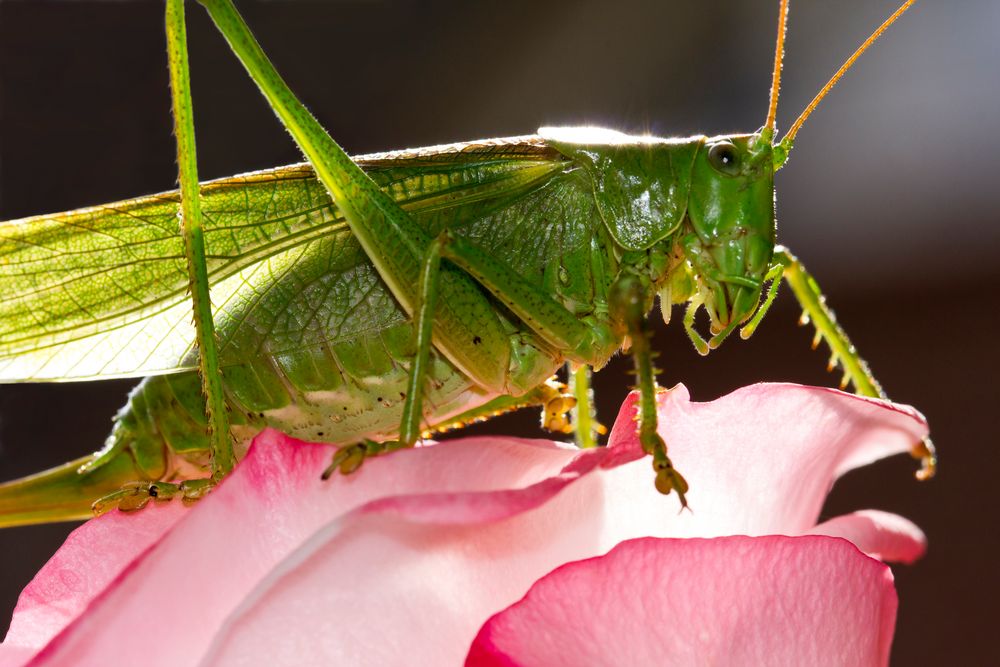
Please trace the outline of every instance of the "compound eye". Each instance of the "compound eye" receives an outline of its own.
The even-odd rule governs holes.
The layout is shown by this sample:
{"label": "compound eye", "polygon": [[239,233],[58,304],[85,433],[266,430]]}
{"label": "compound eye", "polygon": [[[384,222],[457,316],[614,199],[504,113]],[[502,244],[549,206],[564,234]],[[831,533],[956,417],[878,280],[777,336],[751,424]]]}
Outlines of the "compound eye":
{"label": "compound eye", "polygon": [[710,164],[719,172],[729,175],[737,175],[739,172],[739,155],[735,146],[731,142],[725,141],[713,144],[709,149],[708,157]]}

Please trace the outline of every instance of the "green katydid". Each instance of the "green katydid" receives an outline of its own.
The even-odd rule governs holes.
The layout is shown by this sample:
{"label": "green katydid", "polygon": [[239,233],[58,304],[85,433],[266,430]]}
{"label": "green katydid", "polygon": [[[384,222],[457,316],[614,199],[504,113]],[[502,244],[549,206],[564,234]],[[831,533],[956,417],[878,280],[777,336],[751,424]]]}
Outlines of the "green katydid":
{"label": "green katydid", "polygon": [[[746,337],[758,326],[784,277],[859,393],[878,396],[883,392],[826,307],[816,284],[791,254],[774,244],[773,172],[783,164],[799,126],[845,70],[914,0],[909,0],[847,61],[780,142],[773,142],[787,1],[781,5],[771,101],[765,126],[754,134],[664,140],[595,130],[548,129],[536,135],[348,158],[286,88],[228,0],[204,0],[209,13],[311,162],[202,184],[199,197],[183,196],[204,210],[205,277],[188,277],[201,263],[176,234],[179,195],[172,193],[2,224],[0,282],[20,295],[0,302],[0,380],[17,381],[146,376],[120,414],[104,451],[33,478],[0,486],[0,526],[81,518],[93,501],[110,493],[101,507],[139,508],[153,496],[197,497],[211,486],[204,480],[207,467],[218,477],[228,469],[226,414],[238,451],[265,424],[299,437],[340,445],[332,467],[350,473],[369,455],[413,443],[426,427],[445,426],[525,405],[543,405],[550,426],[563,428],[563,410],[586,397],[587,372],[630,341],[641,391],[640,438],[653,460],[658,488],[683,494],[687,484],[672,467],[655,428],[653,359],[644,320],[657,295],[666,319],[673,304],[688,303],[683,325],[700,352],[707,353],[740,325]],[[211,289],[214,316],[196,308],[196,323],[218,329],[218,353],[212,353],[211,336],[189,327],[188,284]],[[194,138],[182,123],[186,54],[171,48],[179,144]],[[216,427],[210,430],[197,366],[221,365],[225,396],[210,386],[220,373],[206,373]],[[575,400],[546,380],[566,361],[578,368]],[[705,342],[693,327],[697,309],[708,312],[714,336]],[[932,472],[934,456],[926,443],[914,449]],[[167,16],[173,46],[184,18]],[[195,175],[185,176],[182,154],[182,192],[194,192]],[[592,425],[577,429],[581,444],[593,443]],[[584,404],[577,421],[590,416]]]}

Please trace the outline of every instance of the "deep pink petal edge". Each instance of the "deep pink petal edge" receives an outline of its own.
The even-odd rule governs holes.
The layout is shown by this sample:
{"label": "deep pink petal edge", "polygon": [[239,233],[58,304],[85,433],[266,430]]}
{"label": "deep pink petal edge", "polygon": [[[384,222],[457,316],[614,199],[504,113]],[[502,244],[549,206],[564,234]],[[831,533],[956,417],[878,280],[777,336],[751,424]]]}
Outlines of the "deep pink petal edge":
{"label": "deep pink petal edge", "polygon": [[604,556],[568,563],[538,580],[521,600],[491,617],[476,635],[465,662],[467,667],[568,667],[581,664],[664,664],[887,665],[894,629],[897,599],[888,567],[866,556],[845,540],[825,537],[734,537],[686,540],[645,538],[623,542]]}
{"label": "deep pink petal edge", "polygon": [[878,510],[863,510],[836,517],[820,524],[808,532],[811,534],[845,538],[856,545],[860,550],[873,557],[884,561],[899,562],[907,564],[913,563],[925,554],[927,546],[926,536],[920,528],[907,519],[898,515]]}

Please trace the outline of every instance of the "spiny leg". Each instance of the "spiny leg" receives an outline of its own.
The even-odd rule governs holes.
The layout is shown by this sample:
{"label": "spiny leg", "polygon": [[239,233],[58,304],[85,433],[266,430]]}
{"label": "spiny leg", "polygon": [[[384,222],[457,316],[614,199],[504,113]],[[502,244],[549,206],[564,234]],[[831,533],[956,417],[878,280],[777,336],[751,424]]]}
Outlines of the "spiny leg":
{"label": "spiny leg", "polygon": [[[576,431],[578,444],[582,447],[596,447],[596,435],[606,431],[594,418],[592,395],[590,388],[590,364],[601,362],[617,344],[607,322],[599,319],[588,322],[581,321],[562,304],[474,243],[445,230],[431,244],[424,259],[420,282],[420,297],[416,327],[417,353],[404,409],[404,421],[400,437],[406,443],[406,433],[415,440],[422,397],[424,370],[431,343],[432,314],[438,295],[437,287],[442,257],[469,274],[520,318],[533,333],[553,346],[566,352],[579,366],[570,373],[572,396],[559,395],[545,402],[542,427],[564,433]],[[572,424],[563,417],[570,408],[574,410]]]}
{"label": "spiny leg", "polygon": [[623,275],[612,286],[609,302],[611,308],[626,325],[631,341],[630,353],[633,357],[640,395],[638,416],[639,422],[639,440],[644,451],[653,456],[653,468],[656,472],[656,489],[665,495],[676,490],[683,508],[687,508],[686,495],[689,486],[683,476],[675,470],[667,454],[666,444],[657,432],[657,411],[656,398],[657,388],[649,333],[646,321],[646,302],[650,287],[643,277],[632,275]]}
{"label": "spiny leg", "polygon": [[857,394],[879,398],[886,398],[886,394],[871,372],[867,364],[861,357],[845,332],[838,324],[834,313],[826,304],[826,300],[814,278],[807,272],[799,260],[784,248],[778,246],[775,251],[775,259],[783,266],[782,276],[792,290],[803,309],[803,324],[811,321],[816,330],[814,341],[814,348],[822,340],[826,341],[831,350],[830,369],[840,364],[844,371],[840,385],[842,389],[852,383]]}
{"label": "spiny leg", "polygon": [[[352,233],[359,242],[394,295],[409,313],[416,318],[421,301],[417,287],[431,240],[425,231],[347,155],[295,96],[270,62],[230,0],[201,0],[211,18],[277,115],[312,165],[317,176],[345,216]],[[438,289],[443,296],[439,307],[433,310],[434,346],[480,387],[500,393],[505,388],[510,348],[509,337],[490,302],[469,277],[458,271],[448,270],[440,277]],[[356,470],[367,457],[412,443],[419,434],[422,379],[426,361],[415,363],[410,385],[418,388],[407,396],[400,440],[383,443],[368,441],[340,448],[324,474],[326,478],[337,468],[346,473]],[[431,336],[428,332],[423,349],[428,354]]]}
{"label": "spiny leg", "polygon": [[784,272],[784,266],[779,262],[773,265],[765,276],[764,281],[769,284],[767,293],[764,300],[748,323],[740,329],[740,337],[745,340],[752,336],[758,326],[770,309],[776,298],[779,290],[780,282]]}
{"label": "spiny leg", "polygon": [[367,439],[361,443],[341,447],[334,456],[331,463],[322,474],[323,479],[328,479],[336,468],[344,474],[349,474],[357,470],[363,463],[365,458],[414,445],[422,432],[421,425],[424,388],[432,343],[433,316],[437,301],[442,239],[438,238],[432,242],[426,253],[420,275],[420,282],[413,333],[415,352],[408,379],[407,393],[404,402],[398,440],[378,443]]}
{"label": "spiny leg", "polygon": [[468,239],[453,235],[448,229],[439,236],[441,256],[466,272],[507,307],[535,334],[551,346],[562,351],[569,360],[583,364],[603,364],[620,343],[614,334],[607,317],[592,316],[581,318],[574,314],[548,292],[530,282],[507,264]]}
{"label": "spiny leg", "polygon": [[[211,18],[313,167],[318,177],[344,215],[352,232],[395,297],[411,315],[415,315],[419,300],[417,287],[424,256],[433,239],[344,152],[295,96],[267,58],[230,0],[201,0]],[[468,276],[450,268],[441,271],[439,304],[434,313],[434,346],[479,387],[499,393],[503,391],[507,380],[509,336],[490,301]],[[468,337],[457,332],[474,331]]]}
{"label": "spiny leg", "polygon": [[[841,383],[842,389],[851,383],[858,394],[878,398],[886,398],[886,394],[836,319],[834,312],[827,306],[825,297],[813,276],[808,273],[800,261],[784,247],[776,246],[774,256],[780,271],[770,273],[785,279],[803,309],[802,324],[812,322],[816,332],[813,342],[814,349],[824,339],[831,350],[830,370],[840,363],[844,371]],[[933,476],[936,469],[936,458],[934,446],[928,437],[910,451],[913,456],[921,460],[922,465],[917,474],[918,479],[925,480]],[[740,333],[745,338],[749,337],[764,314],[759,311]],[[769,294],[760,310],[765,311],[773,301],[778,280],[774,280]]]}
{"label": "spiny leg", "polygon": [[199,371],[201,376],[211,439],[212,465],[212,479],[218,481],[233,469],[235,461],[224,399],[216,338],[209,292],[196,155],[183,0],[168,0],[166,11],[166,30],[176,138],[182,213],[181,230],[184,240],[199,355]]}
{"label": "spiny leg", "polygon": [[423,395],[432,342],[433,315],[436,307],[439,288],[438,282],[441,259],[442,239],[439,237],[432,242],[425,256],[420,276],[419,298],[414,329],[415,353],[413,364],[408,380],[408,389],[404,404],[399,436],[400,444],[405,447],[413,446],[421,433],[420,422],[422,417]]}
{"label": "spiny leg", "polygon": [[[445,231],[433,241],[425,257],[420,282],[421,289],[416,328],[417,353],[404,410],[404,419],[399,440],[408,442],[406,434],[416,440],[423,386],[423,376],[430,347],[431,318],[438,295],[437,283],[441,257],[444,257],[471,275],[522,319],[533,332],[553,345],[585,357],[588,362],[596,362],[611,344],[612,337],[605,322],[588,324],[580,321],[561,304],[471,242]],[[594,419],[593,399],[590,387],[590,365],[582,362],[570,375],[572,396],[560,396],[546,403],[543,412],[543,428],[564,433],[575,432],[578,445],[583,448],[596,446],[596,435],[606,432],[603,426]],[[572,424],[563,417],[568,409],[573,409]]]}
{"label": "spiny leg", "polygon": [[[468,239],[457,237],[446,231],[439,236],[437,252],[470,275],[522,320],[533,333],[550,345],[563,351],[569,359],[569,376],[572,395],[557,397],[547,402],[543,414],[543,428],[565,433],[575,431],[577,444],[583,448],[597,446],[597,434],[604,434],[607,430],[595,419],[590,381],[590,367],[595,364],[602,364],[619,344],[606,317],[578,318],[548,293],[527,281],[519,274]],[[565,419],[564,413],[573,409],[572,422]]]}
{"label": "spiny leg", "polygon": [[[600,361],[616,345],[606,321],[583,322],[547,294],[472,242],[444,231],[432,244],[425,259],[421,280],[421,309],[417,331],[430,326],[430,309],[427,304],[437,296],[434,286],[442,257],[464,270],[514,312],[538,336],[577,360],[577,368],[570,372],[572,396],[558,396],[546,402],[543,414],[543,428],[565,433],[575,430],[580,447],[596,447],[596,434],[604,433],[604,427],[594,419],[590,386],[590,364]],[[563,414],[573,408],[573,423],[566,421]],[[411,389],[419,390],[422,384],[415,384],[411,375]],[[428,351],[418,347],[418,360]],[[429,340],[429,329],[420,340]],[[410,417],[420,413],[415,410]]]}
{"label": "spiny leg", "polygon": [[[355,471],[367,457],[413,445],[421,432],[422,403],[436,304],[438,300],[441,259],[445,258],[472,276],[520,317],[535,334],[585,363],[599,360],[615,342],[607,322],[583,323],[550,296],[474,244],[445,230],[429,245],[422,262],[414,328],[416,350],[405,400],[399,440],[380,443],[366,441],[340,449],[324,473],[326,478],[337,468],[346,473]],[[572,405],[562,396],[546,403],[543,425],[566,433],[572,426],[561,418]],[[462,322],[456,336],[468,337],[473,335],[468,323]],[[580,389],[586,393],[589,402],[589,388],[585,386]]]}
{"label": "spiny leg", "polygon": [[[205,401],[211,452],[211,478],[206,480],[191,480],[180,485],[163,482],[137,481],[96,501],[93,505],[94,514],[101,514],[116,506],[124,511],[133,511],[143,508],[151,499],[168,500],[179,493],[185,500],[194,501],[208,493],[214,485],[234,468],[235,460],[224,398],[215,330],[209,291],[194,129],[184,11],[184,0],[167,0],[165,15],[166,36],[176,141],[181,205],[179,230],[183,238],[199,358],[199,369]],[[80,473],[84,474],[104,463],[117,451],[111,447]]]}
{"label": "spiny leg", "polygon": [[[230,0],[201,0],[214,22],[286,128],[307,157],[317,175],[344,214],[353,233],[393,293],[408,312],[415,316],[420,300],[416,287],[431,241],[426,232],[355,164],[297,99],[273,67]],[[581,363],[604,362],[617,345],[607,322],[581,322],[574,314],[503,265],[477,250],[461,245],[461,239],[452,239],[441,247],[441,257],[453,260],[463,271],[441,269],[439,289],[441,296],[433,318],[434,346],[479,386],[497,392],[509,391],[510,338],[489,300],[473,282],[473,277],[507,304],[540,337],[557,349],[566,351],[566,356]],[[472,264],[481,269],[478,273],[463,265],[464,249],[473,252]],[[355,447],[340,464],[350,468],[361,452]],[[408,414],[408,422],[421,415],[414,396]],[[420,430],[403,425],[411,433]]]}
{"label": "spiny leg", "polygon": [[[404,404],[399,437],[399,447],[409,447],[414,445],[423,430],[420,423],[423,415],[422,406],[432,341],[433,318],[439,294],[439,279],[442,254],[453,260],[465,261],[466,266],[476,266],[475,257],[470,257],[469,249],[461,247],[457,250],[455,240],[449,233],[442,233],[431,244],[425,256],[420,276],[419,297],[414,327],[414,341],[415,355],[408,381],[408,389]],[[544,428],[564,433],[570,432],[573,428],[565,418],[566,412],[579,404],[580,396],[568,396],[550,384],[544,384],[528,393],[539,395],[543,408],[542,424]],[[591,399],[588,383],[575,387],[585,395],[588,406]],[[588,431],[594,427],[588,424]]]}

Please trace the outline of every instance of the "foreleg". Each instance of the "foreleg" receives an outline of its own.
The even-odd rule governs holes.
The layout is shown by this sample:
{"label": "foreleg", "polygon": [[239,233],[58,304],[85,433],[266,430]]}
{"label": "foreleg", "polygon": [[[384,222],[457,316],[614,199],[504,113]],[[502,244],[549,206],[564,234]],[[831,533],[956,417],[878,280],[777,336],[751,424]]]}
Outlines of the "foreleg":
{"label": "foreleg", "polygon": [[[816,281],[806,270],[800,261],[785,248],[778,245],[775,250],[775,260],[782,268],[781,275],[788,284],[803,310],[802,323],[812,322],[816,331],[813,343],[814,348],[822,341],[826,341],[832,353],[829,363],[830,370],[839,364],[844,371],[841,383],[841,389],[852,383],[857,394],[886,399],[885,393],[837,320],[834,313],[826,303],[826,299]],[[912,455],[922,461],[922,468],[917,474],[918,479],[927,479],[935,475],[936,459],[933,443],[927,438],[912,449]],[[755,316],[751,326],[759,319]]]}
{"label": "foreleg", "polygon": [[657,389],[650,339],[646,317],[646,302],[650,287],[642,276],[624,275],[613,284],[608,304],[615,316],[625,323],[631,340],[630,353],[633,357],[640,396],[638,414],[640,443],[644,451],[652,456],[656,488],[665,495],[675,490],[683,507],[687,507],[686,496],[688,485],[683,476],[675,470],[667,452],[667,447],[657,430],[658,420],[656,398]]}

